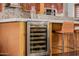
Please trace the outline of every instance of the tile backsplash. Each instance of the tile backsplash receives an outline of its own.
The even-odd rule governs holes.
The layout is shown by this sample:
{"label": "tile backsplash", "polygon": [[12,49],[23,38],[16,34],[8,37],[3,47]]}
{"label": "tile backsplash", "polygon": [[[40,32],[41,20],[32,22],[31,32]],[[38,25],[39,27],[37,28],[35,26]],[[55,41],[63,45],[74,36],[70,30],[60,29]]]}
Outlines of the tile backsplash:
{"label": "tile backsplash", "polygon": [[24,11],[23,11],[19,8],[6,8],[4,11],[0,12],[0,19],[3,18],[1,19],[12,18],[30,18],[30,16],[31,18],[30,13],[28,13]]}

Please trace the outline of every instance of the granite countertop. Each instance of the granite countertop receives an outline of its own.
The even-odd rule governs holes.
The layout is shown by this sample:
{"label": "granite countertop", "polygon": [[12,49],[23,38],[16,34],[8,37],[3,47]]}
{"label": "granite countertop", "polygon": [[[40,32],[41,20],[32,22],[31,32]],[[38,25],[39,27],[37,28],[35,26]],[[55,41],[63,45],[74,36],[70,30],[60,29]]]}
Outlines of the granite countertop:
{"label": "granite countertop", "polygon": [[65,21],[69,21],[73,22],[77,24],[79,24],[79,21],[77,20],[73,21],[75,20],[59,20],[47,19],[33,19],[21,18],[10,18],[8,19],[0,19],[0,22],[8,22],[21,21],[25,22],[30,21],[44,21],[56,23],[63,23]]}

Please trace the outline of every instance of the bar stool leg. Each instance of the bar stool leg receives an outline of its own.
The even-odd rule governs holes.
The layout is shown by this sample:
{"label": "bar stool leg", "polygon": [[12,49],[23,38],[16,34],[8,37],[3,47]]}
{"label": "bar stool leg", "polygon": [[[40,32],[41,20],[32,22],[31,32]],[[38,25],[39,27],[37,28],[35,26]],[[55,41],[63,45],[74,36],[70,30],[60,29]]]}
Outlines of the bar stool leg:
{"label": "bar stool leg", "polygon": [[[68,41],[67,46],[67,52],[70,50],[68,49],[69,47],[69,34],[67,34],[67,43]],[[68,55],[69,57],[69,53],[66,53],[68,54],[67,57]]]}
{"label": "bar stool leg", "polygon": [[77,56],[77,38],[74,36],[76,36],[74,32],[73,37],[75,38],[73,39],[75,43],[74,44],[75,55]]}
{"label": "bar stool leg", "polygon": [[73,52],[75,56],[75,45],[74,41],[75,43],[74,36],[74,32],[72,36],[73,36]]}
{"label": "bar stool leg", "polygon": [[76,41],[76,57],[77,55],[77,33],[75,33],[75,37],[74,38]]}
{"label": "bar stool leg", "polygon": [[64,56],[64,32],[62,35],[62,56]]}

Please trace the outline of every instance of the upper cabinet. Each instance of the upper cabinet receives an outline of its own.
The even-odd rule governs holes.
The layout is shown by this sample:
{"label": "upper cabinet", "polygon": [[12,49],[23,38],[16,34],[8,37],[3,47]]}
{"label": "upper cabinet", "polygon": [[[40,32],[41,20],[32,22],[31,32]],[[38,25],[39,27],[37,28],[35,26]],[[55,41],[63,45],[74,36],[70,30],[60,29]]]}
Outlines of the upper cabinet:
{"label": "upper cabinet", "polygon": [[3,4],[1,2],[0,4],[0,12],[1,12],[3,8]]}
{"label": "upper cabinet", "polygon": [[24,10],[22,11],[29,11],[33,8],[31,7],[35,7],[36,14],[37,13],[39,13],[40,9],[40,3],[22,3],[20,4],[22,9]]}
{"label": "upper cabinet", "polygon": [[37,15],[40,11],[40,3],[37,3],[35,4],[36,10]]}
{"label": "upper cabinet", "polygon": [[29,3],[22,3],[20,4],[22,9],[23,9],[23,11],[31,10],[31,4]]}

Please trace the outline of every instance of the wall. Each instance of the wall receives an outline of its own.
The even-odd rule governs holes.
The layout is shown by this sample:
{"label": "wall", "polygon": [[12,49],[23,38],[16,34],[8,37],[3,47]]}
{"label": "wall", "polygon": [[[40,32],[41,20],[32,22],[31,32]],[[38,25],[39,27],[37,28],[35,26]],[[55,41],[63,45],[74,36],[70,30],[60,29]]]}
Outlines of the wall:
{"label": "wall", "polygon": [[[22,3],[20,4],[21,5],[21,8],[5,8],[5,7],[2,7],[5,6],[5,3],[4,4],[0,4],[0,11],[2,11],[2,12],[0,12],[0,18],[31,18],[31,14],[30,11],[31,11],[31,8],[32,6],[35,6],[36,12],[34,13],[39,14],[40,11],[40,3]],[[57,16],[63,16],[63,4],[60,4],[60,3],[44,3],[45,6],[44,6],[45,8],[55,8],[57,10],[57,13],[56,14]],[[53,5],[54,7],[51,6]],[[4,5],[2,6],[2,5]],[[22,9],[24,9],[22,10]],[[3,9],[3,10],[2,10]],[[18,13],[17,12],[18,12]]]}
{"label": "wall", "polygon": [[75,12],[74,7],[74,3],[68,3],[68,16],[71,17],[75,17],[74,12]]}
{"label": "wall", "polygon": [[17,22],[14,22],[10,23],[0,23],[0,53],[6,53],[8,55],[19,55],[19,23]]}

